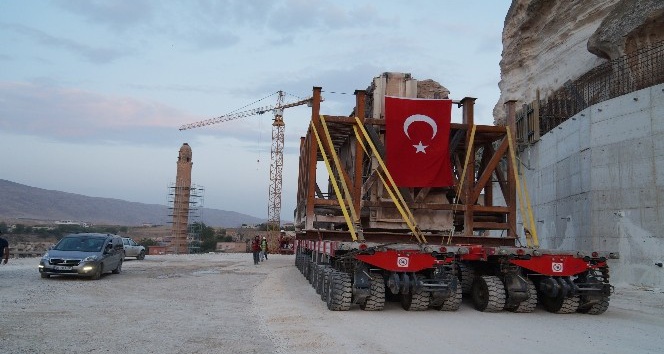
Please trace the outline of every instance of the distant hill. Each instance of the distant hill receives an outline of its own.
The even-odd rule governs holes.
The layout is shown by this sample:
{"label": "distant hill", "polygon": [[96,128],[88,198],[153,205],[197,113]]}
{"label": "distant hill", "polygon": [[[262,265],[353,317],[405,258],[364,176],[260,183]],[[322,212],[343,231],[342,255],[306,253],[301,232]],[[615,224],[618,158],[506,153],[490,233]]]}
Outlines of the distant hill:
{"label": "distant hill", "polygon": [[[109,198],[92,197],[76,194],[32,187],[9,181],[0,179],[0,218],[17,219],[56,220],[71,220],[85,222],[100,225],[117,225],[134,226],[149,223],[157,225],[167,224],[170,219],[168,207],[163,205],[138,203]],[[203,208],[201,220],[208,226],[219,227],[238,227],[244,224],[256,224],[263,223],[267,220],[236,212],[215,209]]]}

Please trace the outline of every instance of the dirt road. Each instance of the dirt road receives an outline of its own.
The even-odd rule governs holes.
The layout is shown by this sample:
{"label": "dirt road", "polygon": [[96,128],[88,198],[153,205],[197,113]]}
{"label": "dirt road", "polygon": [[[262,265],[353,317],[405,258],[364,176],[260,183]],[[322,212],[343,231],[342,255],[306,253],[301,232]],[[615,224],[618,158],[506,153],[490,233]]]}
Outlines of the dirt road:
{"label": "dirt road", "polygon": [[382,312],[363,312],[356,305],[349,312],[329,312],[310,285],[294,266],[294,257],[273,255],[259,266],[254,266],[250,254],[150,255],[144,261],[127,260],[120,275],[107,274],[97,281],[73,278],[41,279],[37,271],[38,259],[18,259],[0,267],[0,353],[374,353],[409,353],[422,352],[445,353],[485,352],[502,353],[659,353],[664,345],[664,292],[660,289],[642,289],[626,286],[617,288],[608,311],[602,315],[554,315],[539,309],[529,314],[476,312],[466,300],[458,312],[407,312],[390,302]]}

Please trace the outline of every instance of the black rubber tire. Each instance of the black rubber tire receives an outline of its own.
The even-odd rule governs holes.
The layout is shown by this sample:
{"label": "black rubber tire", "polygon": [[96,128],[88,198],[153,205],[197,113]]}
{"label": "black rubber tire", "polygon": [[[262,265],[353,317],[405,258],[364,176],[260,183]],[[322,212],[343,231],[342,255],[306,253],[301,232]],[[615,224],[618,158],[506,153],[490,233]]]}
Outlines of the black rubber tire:
{"label": "black rubber tire", "polygon": [[589,307],[585,308],[578,308],[577,311],[581,313],[593,315],[598,315],[602,314],[608,309],[609,305],[609,297],[605,296],[597,303],[596,303]]}
{"label": "black rubber tire", "polygon": [[529,297],[521,302],[515,306],[510,307],[506,306],[505,309],[512,312],[519,313],[529,313],[534,311],[537,305],[537,290],[535,285],[531,279],[526,278],[527,286]]}
{"label": "black rubber tire", "polygon": [[441,305],[435,306],[433,308],[440,311],[456,311],[459,309],[462,302],[462,288],[460,282],[456,288],[455,292],[449,297],[444,299]]}
{"label": "black rubber tire", "polygon": [[312,263],[310,271],[309,281],[313,288],[315,289],[317,281],[318,268],[318,264],[312,262]]}
{"label": "black rubber tire", "polygon": [[334,311],[347,311],[350,309],[352,298],[352,282],[349,274],[341,272],[334,272],[330,280],[327,305],[328,309]]}
{"label": "black rubber tire", "polygon": [[40,274],[41,278],[45,278],[46,279],[50,277],[50,276],[49,274],[41,273]]}
{"label": "black rubber tire", "polygon": [[475,277],[475,273],[474,269],[471,265],[459,262],[457,263],[458,269],[458,276],[462,290],[462,294],[471,294],[474,281]]}
{"label": "black rubber tire", "polygon": [[399,302],[401,298],[400,294],[393,294],[389,287],[386,287],[386,301],[391,302]]}
{"label": "black rubber tire", "polygon": [[304,255],[298,255],[297,267],[303,276],[304,275],[305,257]]}
{"label": "black rubber tire", "polygon": [[422,311],[428,309],[430,301],[430,293],[420,290],[416,290],[411,289],[409,293],[401,295],[401,304],[404,309],[408,311]]}
{"label": "black rubber tire", "polygon": [[372,274],[372,278],[370,282],[370,294],[363,303],[360,303],[360,309],[367,311],[380,311],[384,309],[385,303],[385,284],[384,280],[382,276],[378,274]]}
{"label": "black rubber tire", "polygon": [[95,272],[91,277],[92,280],[98,280],[100,279],[102,274],[103,264],[99,264],[99,265],[95,271]]}
{"label": "black rubber tire", "polygon": [[322,281],[321,298],[322,301],[327,302],[328,297],[329,287],[331,276],[334,271],[331,267],[325,267],[323,270],[323,277]]}
{"label": "black rubber tire", "polygon": [[112,271],[113,274],[120,274],[122,270],[122,265],[123,261],[121,260],[120,260],[116,268],[113,270]]}
{"label": "black rubber tire", "polygon": [[319,264],[314,263],[312,278],[311,284],[317,294],[319,294],[319,290],[318,286],[320,274],[322,266]]}
{"label": "black rubber tire", "polygon": [[540,301],[548,312],[563,314],[575,313],[579,307],[580,299],[578,295],[574,296],[564,298],[560,297],[556,297],[540,296]]}
{"label": "black rubber tire", "polygon": [[307,267],[307,279],[309,282],[309,283],[313,285],[314,283],[314,277],[316,266],[316,265],[313,261],[309,261]]}
{"label": "black rubber tire", "polygon": [[145,251],[141,251],[137,257],[138,260],[143,260],[145,257]]}
{"label": "black rubber tire", "polygon": [[310,266],[309,258],[305,256],[302,262],[302,272],[304,277],[308,280],[309,272],[309,264]]}
{"label": "black rubber tire", "polygon": [[499,277],[484,275],[475,278],[472,290],[472,295],[473,303],[476,309],[483,312],[498,312],[504,310],[506,297],[504,286]]}
{"label": "black rubber tire", "polygon": [[324,286],[325,269],[329,267],[327,265],[323,265],[321,264],[318,269],[317,280],[315,287],[316,288],[316,292],[317,294],[321,295],[323,294]]}

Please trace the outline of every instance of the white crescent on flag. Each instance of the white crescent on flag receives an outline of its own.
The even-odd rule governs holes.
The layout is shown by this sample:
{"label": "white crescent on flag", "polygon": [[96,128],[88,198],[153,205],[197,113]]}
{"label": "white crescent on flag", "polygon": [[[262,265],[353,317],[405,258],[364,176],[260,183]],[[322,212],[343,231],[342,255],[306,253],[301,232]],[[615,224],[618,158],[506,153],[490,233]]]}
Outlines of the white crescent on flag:
{"label": "white crescent on flag", "polygon": [[406,136],[411,139],[408,132],[408,129],[411,124],[415,122],[423,122],[428,124],[433,128],[432,140],[436,136],[438,127],[435,121],[431,117],[419,114],[415,114],[417,115],[412,115],[407,118],[404,122],[403,129]]}

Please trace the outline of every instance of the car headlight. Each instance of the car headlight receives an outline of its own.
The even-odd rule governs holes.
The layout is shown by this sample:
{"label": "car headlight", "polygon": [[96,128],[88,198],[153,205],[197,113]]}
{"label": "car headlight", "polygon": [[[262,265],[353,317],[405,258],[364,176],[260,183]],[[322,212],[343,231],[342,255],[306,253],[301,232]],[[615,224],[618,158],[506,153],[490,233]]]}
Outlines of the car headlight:
{"label": "car headlight", "polygon": [[50,259],[49,253],[47,252],[42,256],[41,260],[44,261],[49,261]]}
{"label": "car headlight", "polygon": [[99,258],[95,255],[91,256],[89,256],[83,259],[83,262],[90,262],[95,261]]}

